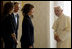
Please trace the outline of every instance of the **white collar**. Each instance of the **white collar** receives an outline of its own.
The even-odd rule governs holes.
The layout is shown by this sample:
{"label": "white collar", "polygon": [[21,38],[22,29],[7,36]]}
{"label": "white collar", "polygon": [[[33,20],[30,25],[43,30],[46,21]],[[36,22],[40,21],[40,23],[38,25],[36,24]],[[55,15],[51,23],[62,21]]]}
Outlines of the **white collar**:
{"label": "white collar", "polygon": [[12,14],[17,15],[18,13],[17,11],[15,14],[15,12]]}

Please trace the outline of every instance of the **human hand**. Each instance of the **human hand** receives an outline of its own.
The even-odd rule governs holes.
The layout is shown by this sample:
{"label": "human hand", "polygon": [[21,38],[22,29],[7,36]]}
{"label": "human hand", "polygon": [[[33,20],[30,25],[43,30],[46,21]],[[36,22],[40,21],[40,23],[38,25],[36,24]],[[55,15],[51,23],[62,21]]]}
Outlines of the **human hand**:
{"label": "human hand", "polygon": [[29,46],[29,48],[34,48],[31,46]]}
{"label": "human hand", "polygon": [[61,41],[58,35],[56,34],[55,33],[54,37],[57,42],[60,42]]}

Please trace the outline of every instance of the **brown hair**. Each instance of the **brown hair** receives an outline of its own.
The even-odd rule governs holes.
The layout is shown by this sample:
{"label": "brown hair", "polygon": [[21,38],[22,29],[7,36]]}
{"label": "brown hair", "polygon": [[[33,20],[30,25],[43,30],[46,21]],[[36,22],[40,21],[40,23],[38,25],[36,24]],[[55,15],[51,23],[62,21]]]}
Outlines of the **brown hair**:
{"label": "brown hair", "polygon": [[7,16],[10,12],[12,9],[13,11],[13,3],[12,2],[8,2],[4,5],[3,10],[3,12],[1,16],[1,22],[3,22],[3,21]]}
{"label": "brown hair", "polygon": [[22,9],[22,13],[24,14],[28,14],[29,11],[33,8],[35,7],[31,4],[25,4]]}
{"label": "brown hair", "polygon": [[13,10],[13,3],[11,2],[7,2],[4,6],[3,16],[4,15],[8,15],[11,10]]}
{"label": "brown hair", "polygon": [[18,2],[14,2],[14,5],[19,4]]}

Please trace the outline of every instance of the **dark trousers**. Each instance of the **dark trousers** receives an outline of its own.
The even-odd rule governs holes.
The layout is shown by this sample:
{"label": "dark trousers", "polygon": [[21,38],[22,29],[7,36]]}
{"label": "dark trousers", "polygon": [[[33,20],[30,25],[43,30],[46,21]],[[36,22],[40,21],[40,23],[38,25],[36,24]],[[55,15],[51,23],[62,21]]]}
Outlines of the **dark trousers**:
{"label": "dark trousers", "polygon": [[16,48],[15,45],[15,43],[13,39],[11,38],[9,38],[7,39],[4,40],[5,46],[5,48]]}
{"label": "dark trousers", "polygon": [[5,48],[14,48],[13,45],[13,43],[11,41],[7,42],[9,41],[5,41]]}
{"label": "dark trousers", "polygon": [[3,41],[1,37],[0,40],[0,48],[3,48]]}
{"label": "dark trousers", "polygon": [[13,47],[14,48],[18,47],[17,46],[14,42]]}
{"label": "dark trousers", "polygon": [[[17,44],[13,43],[13,47],[16,48],[17,46]],[[15,35],[16,33],[16,38],[17,40],[17,35],[18,35],[16,30]]]}
{"label": "dark trousers", "polygon": [[[21,48],[29,48],[29,45],[28,45],[21,43]],[[34,48],[33,44],[32,47]]]}
{"label": "dark trousers", "polygon": [[0,49],[1,47],[1,37],[0,39]]}

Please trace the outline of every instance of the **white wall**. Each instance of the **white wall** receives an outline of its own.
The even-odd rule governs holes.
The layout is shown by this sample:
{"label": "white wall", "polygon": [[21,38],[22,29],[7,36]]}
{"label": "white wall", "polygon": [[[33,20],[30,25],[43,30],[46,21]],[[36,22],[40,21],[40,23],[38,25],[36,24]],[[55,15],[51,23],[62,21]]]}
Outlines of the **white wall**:
{"label": "white wall", "polygon": [[63,13],[68,16],[71,17],[71,1],[64,1]]}
{"label": "white wall", "polygon": [[56,48],[57,47],[57,43],[54,39],[54,30],[52,28],[54,21],[54,15],[55,17],[54,10],[54,1],[50,1],[50,48]]}

